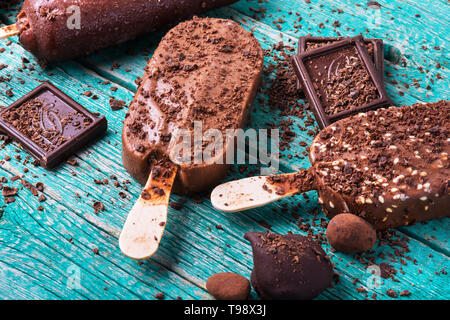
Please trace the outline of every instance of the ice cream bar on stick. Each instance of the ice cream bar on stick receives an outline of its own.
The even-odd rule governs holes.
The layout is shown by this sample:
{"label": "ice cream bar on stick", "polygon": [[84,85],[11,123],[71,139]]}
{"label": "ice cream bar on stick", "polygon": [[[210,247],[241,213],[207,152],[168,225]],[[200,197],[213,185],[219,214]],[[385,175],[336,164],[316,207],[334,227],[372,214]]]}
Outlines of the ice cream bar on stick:
{"label": "ice cream bar on stick", "polygon": [[[205,191],[217,185],[226,174],[228,166],[225,160],[227,152],[234,153],[235,148],[225,141],[219,148],[207,153],[203,143],[198,144],[203,155],[211,155],[197,161],[194,154],[195,144],[188,148],[187,158],[180,158],[177,149],[184,144],[179,138],[186,138],[190,142],[196,139],[195,127],[201,125],[200,138],[210,130],[221,133],[224,138],[229,129],[244,128],[262,76],[263,50],[253,35],[231,20],[208,18],[195,18],[180,24],[168,32],[159,45],[148,64],[140,86],[129,108],[124,124],[122,138],[123,145],[122,156],[124,165],[128,172],[145,186],[144,191],[128,217],[120,238],[120,247],[124,254],[135,259],[144,259],[150,257],[157,249],[164,229],[170,192],[189,194]],[[206,135],[205,142],[209,145]]]}
{"label": "ice cream bar on stick", "polygon": [[348,212],[359,215],[370,223],[378,230],[413,224],[420,221],[450,216],[450,195],[449,191],[450,167],[448,158],[450,151],[450,101],[440,101],[435,103],[417,104],[411,106],[393,107],[359,114],[336,122],[326,128],[314,139],[310,149],[311,168],[291,174],[265,177],[254,177],[226,183],[213,190],[211,200],[214,207],[225,212],[234,212],[257,207],[282,198],[310,190],[317,190],[319,195],[318,200],[327,216],[332,217],[341,213]]}
{"label": "ice cream bar on stick", "polygon": [[91,53],[99,49],[119,44],[156,30],[169,24],[209,10],[233,3],[237,0],[160,0],[156,1],[142,0],[92,0],[88,1],[70,0],[25,0],[18,16],[16,26],[21,44],[30,51],[43,63],[48,63],[70,59]]}

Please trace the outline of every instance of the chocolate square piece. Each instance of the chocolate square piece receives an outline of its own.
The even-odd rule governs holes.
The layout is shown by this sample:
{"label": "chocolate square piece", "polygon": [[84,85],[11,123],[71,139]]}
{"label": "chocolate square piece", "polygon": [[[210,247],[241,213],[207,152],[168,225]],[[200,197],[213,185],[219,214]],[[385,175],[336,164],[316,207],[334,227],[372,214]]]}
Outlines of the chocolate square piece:
{"label": "chocolate square piece", "polygon": [[366,48],[362,43],[362,36],[346,39],[293,56],[294,69],[301,82],[308,100],[312,107],[317,121],[320,127],[324,128],[333,122],[348,116],[390,105],[391,101],[386,92],[383,82],[377,73]]}
{"label": "chocolate square piece", "polygon": [[[384,82],[384,58],[383,41],[380,39],[363,39],[363,42],[374,64],[378,74]],[[316,49],[329,44],[346,39],[347,38],[341,37],[321,37],[303,36],[299,38],[298,45],[298,54],[311,50]],[[301,90],[301,85],[300,80],[297,80],[297,89]]]}
{"label": "chocolate square piece", "polygon": [[107,127],[107,121],[105,117],[97,117],[54,86],[50,82],[46,82],[41,85],[21,98],[5,109],[0,112],[0,130],[18,142],[34,156],[45,168],[53,168],[84,145],[91,141],[105,131]]}

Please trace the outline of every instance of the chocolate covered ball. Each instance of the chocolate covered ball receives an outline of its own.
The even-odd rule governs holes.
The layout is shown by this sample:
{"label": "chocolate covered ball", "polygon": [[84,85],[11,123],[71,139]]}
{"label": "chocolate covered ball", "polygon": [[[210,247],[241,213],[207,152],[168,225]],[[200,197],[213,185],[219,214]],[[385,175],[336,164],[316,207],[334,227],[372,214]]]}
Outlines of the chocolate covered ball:
{"label": "chocolate covered ball", "polygon": [[366,251],[370,249],[375,245],[377,238],[375,229],[366,221],[360,217],[349,213],[345,213],[334,216],[329,222],[326,233],[327,238],[331,246],[338,251],[345,253],[354,253]]}
{"label": "chocolate covered ball", "polygon": [[254,266],[252,271],[251,280],[252,285],[261,299],[268,299],[301,300],[311,299],[317,296],[324,290],[330,286],[333,276],[333,268],[329,258],[319,244],[304,236],[292,234],[282,235],[270,233],[252,232],[245,234],[244,238],[250,241],[252,245]]}
{"label": "chocolate covered ball", "polygon": [[222,300],[243,300],[247,299],[250,292],[250,282],[244,277],[238,274],[234,273],[218,273],[213,275],[207,280],[206,287],[209,293],[217,299]]}

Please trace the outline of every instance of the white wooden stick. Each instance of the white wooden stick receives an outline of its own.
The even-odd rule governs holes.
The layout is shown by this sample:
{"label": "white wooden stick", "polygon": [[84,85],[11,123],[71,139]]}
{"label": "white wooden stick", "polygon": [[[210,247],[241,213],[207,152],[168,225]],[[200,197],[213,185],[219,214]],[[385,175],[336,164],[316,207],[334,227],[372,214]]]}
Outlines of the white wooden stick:
{"label": "white wooden stick", "polygon": [[[176,176],[177,168],[174,164],[168,169],[163,170],[170,170],[170,174],[166,176],[159,174],[156,179],[152,172],[140,197],[129,213],[119,239],[119,245],[123,254],[130,258],[138,260],[142,260],[150,258],[157,250],[165,229],[167,218],[168,207],[171,190]],[[164,191],[163,195],[160,190]]]}
{"label": "white wooden stick", "polygon": [[[267,176],[258,176],[232,181],[218,186],[211,192],[211,201],[213,206],[217,209],[226,212],[235,212],[242,211],[262,206],[281,199],[306,191],[313,189],[313,186],[305,184],[302,188],[303,189],[286,187],[280,193],[279,186],[269,183]],[[280,175],[277,177],[288,178],[293,177],[299,173],[291,173],[289,174]]]}
{"label": "white wooden stick", "polygon": [[17,29],[15,24],[7,26],[5,26],[0,28],[0,39],[8,38],[16,35],[19,34],[19,30]]}

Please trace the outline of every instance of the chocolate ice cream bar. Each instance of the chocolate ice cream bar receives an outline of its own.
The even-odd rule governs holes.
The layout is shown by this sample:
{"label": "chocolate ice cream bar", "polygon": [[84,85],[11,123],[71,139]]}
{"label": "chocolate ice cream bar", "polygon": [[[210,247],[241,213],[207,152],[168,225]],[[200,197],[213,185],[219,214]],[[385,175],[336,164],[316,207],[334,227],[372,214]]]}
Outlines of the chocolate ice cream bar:
{"label": "chocolate ice cream bar", "polygon": [[[383,81],[384,78],[384,60],[383,41],[380,39],[363,39],[363,43],[366,48],[378,74]],[[298,45],[298,49],[297,53],[300,54],[306,51],[312,50],[339,41],[346,39],[343,37],[321,37],[303,36],[299,38]],[[297,80],[297,87],[300,91],[301,87],[300,80]]]}
{"label": "chocolate ice cream bar", "polygon": [[17,19],[20,41],[25,48],[30,51],[43,62],[51,62],[64,60],[91,53],[96,50],[128,41],[146,33],[152,32],[166,25],[215,8],[233,3],[237,0],[164,0],[160,1],[138,0],[92,0],[88,1],[70,0],[57,0],[53,1],[43,0],[25,0]]}
{"label": "chocolate ice cream bar", "polygon": [[97,117],[54,86],[50,82],[46,82],[41,85],[5,109],[0,112],[0,130],[19,142],[26,149],[46,168],[53,168],[80,148],[102,134],[107,129],[107,122],[105,116]]}
{"label": "chocolate ice cream bar", "polygon": [[436,103],[419,104],[397,108],[393,107],[365,113],[334,123],[316,137],[310,150],[310,158],[315,167],[316,183],[319,194],[319,201],[325,213],[331,217],[343,212],[356,213],[368,221],[377,229],[383,229],[411,224],[425,220],[450,216],[450,163],[448,159],[450,152],[450,101],[441,101]]}
{"label": "chocolate ice cream bar", "polygon": [[293,56],[294,69],[302,84],[303,89],[312,107],[319,126],[323,128],[340,119],[358,113],[383,107],[392,104],[386,92],[382,79],[379,75],[365,47],[362,42],[363,38],[359,36],[340,41]]}
{"label": "chocolate ice cream bar", "polygon": [[363,218],[378,230],[413,224],[420,221],[450,216],[450,163],[448,159],[450,151],[450,101],[441,101],[436,103],[418,104],[412,106],[394,107],[359,114],[336,122],[325,129],[315,138],[310,148],[311,169],[295,173],[268,177],[253,177],[224,184],[216,188],[211,195],[213,205],[218,209],[232,212],[260,206],[285,197],[315,189],[319,194],[318,200],[327,216],[332,217],[341,213],[353,213]]}
{"label": "chocolate ice cream bar", "polygon": [[[218,129],[226,138],[226,130],[244,127],[261,79],[263,62],[263,51],[257,40],[235,22],[226,19],[197,18],[193,20],[181,23],[170,31],[163,39],[148,64],[142,82],[132,103],[123,127],[123,164],[131,175],[144,184],[148,177],[154,161],[162,157],[168,158],[178,165],[178,172],[174,187],[174,193],[192,193],[204,191],[218,183],[226,175],[227,165],[214,161],[198,163],[182,163],[174,158],[173,150],[178,142],[176,134],[182,130],[193,135],[196,121],[201,124],[203,133],[210,129]],[[225,157],[227,152],[235,152],[226,145],[213,158],[218,159]]]}

